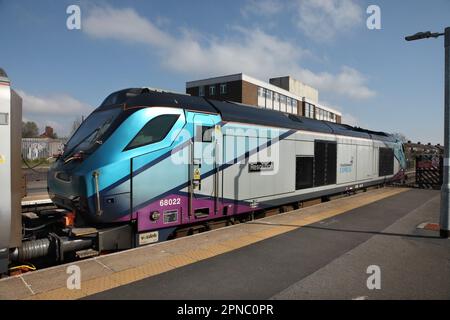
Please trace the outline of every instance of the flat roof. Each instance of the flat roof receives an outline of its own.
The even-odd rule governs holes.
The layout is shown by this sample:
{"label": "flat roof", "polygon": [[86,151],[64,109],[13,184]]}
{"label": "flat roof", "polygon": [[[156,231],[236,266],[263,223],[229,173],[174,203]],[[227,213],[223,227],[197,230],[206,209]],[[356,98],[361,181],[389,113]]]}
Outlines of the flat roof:
{"label": "flat roof", "polygon": [[194,87],[210,85],[215,84],[242,80],[267,89],[286,96],[296,100],[303,101],[313,104],[318,107],[322,109],[333,113],[339,116],[342,116],[342,113],[332,108],[324,106],[319,103],[313,102],[305,97],[298,96],[289,91],[272,84],[257,79],[242,73],[237,73],[239,74],[234,74],[203,79],[191,81],[186,82],[186,88],[190,88]]}

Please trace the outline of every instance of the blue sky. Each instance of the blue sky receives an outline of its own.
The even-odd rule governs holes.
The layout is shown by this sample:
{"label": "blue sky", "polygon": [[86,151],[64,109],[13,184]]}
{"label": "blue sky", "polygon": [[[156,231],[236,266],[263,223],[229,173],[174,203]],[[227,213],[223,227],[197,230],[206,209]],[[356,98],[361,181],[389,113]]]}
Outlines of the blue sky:
{"label": "blue sky", "polygon": [[[67,134],[74,119],[81,114],[86,115],[110,93],[121,88],[140,86],[151,86],[184,92],[185,82],[203,77],[243,72],[260,79],[289,74],[319,89],[320,101],[341,111],[345,122],[377,130],[402,133],[414,141],[443,143],[443,80],[444,54],[442,38],[410,42],[404,41],[404,36],[420,31],[441,31],[450,24],[450,0],[423,1],[307,0],[277,1],[273,0],[195,1],[16,1],[0,0],[0,66],[8,72],[14,86],[24,98],[24,119],[37,121],[41,127],[49,123],[61,135]],[[81,30],[67,30],[66,25],[66,9],[71,3],[81,7]],[[366,26],[366,9],[371,3],[381,8],[381,30],[369,30]]]}

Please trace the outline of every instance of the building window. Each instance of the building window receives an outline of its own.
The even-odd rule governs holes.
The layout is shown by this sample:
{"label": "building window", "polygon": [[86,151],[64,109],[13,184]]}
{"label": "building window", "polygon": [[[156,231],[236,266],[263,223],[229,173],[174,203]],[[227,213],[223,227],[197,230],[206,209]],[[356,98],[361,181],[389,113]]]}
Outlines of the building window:
{"label": "building window", "polygon": [[214,96],[215,94],[216,89],[215,86],[209,86],[209,94],[210,96]]}
{"label": "building window", "polygon": [[312,118],[316,117],[315,116],[314,110],[315,106],[311,104],[307,103],[305,103],[305,117]]}
{"label": "building window", "polygon": [[258,87],[258,106],[264,108],[265,108],[266,102],[264,88],[260,87]]}
{"label": "building window", "polygon": [[287,97],[286,110],[287,113],[291,113],[292,111],[292,107],[291,103],[292,99],[289,97]]}
{"label": "building window", "polygon": [[317,107],[316,106],[315,119],[319,120],[323,120],[323,110]]}
{"label": "building window", "polygon": [[266,91],[266,108],[271,109],[273,109],[272,92],[273,91],[267,90]]}
{"label": "building window", "polygon": [[8,118],[9,114],[7,113],[0,113],[0,125],[8,125]]}
{"label": "building window", "polygon": [[212,126],[203,126],[201,127],[202,133],[202,142],[212,142],[212,138],[214,131],[214,127]]}
{"label": "building window", "polygon": [[199,96],[204,96],[205,94],[205,87],[204,86],[200,86],[199,89]]}
{"label": "building window", "polygon": [[227,93],[227,84],[220,84],[220,94],[222,95]]}
{"label": "building window", "polygon": [[280,95],[278,93],[274,93],[273,98],[274,103],[273,105],[273,109],[279,111],[280,109]]}
{"label": "building window", "polygon": [[287,107],[288,103],[287,98],[286,96],[282,96],[281,107],[282,111],[285,112],[287,111]]}
{"label": "building window", "polygon": [[264,93],[264,89],[262,87],[258,87],[258,96],[261,97],[265,97]]}

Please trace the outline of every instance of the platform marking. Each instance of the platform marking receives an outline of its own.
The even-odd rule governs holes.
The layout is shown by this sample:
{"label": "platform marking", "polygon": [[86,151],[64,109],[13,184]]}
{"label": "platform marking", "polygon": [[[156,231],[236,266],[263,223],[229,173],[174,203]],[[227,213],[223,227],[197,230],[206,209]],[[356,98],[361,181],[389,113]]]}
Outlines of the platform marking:
{"label": "platform marking", "polygon": [[33,295],[35,295],[35,292],[32,290],[31,285],[29,285],[21,275],[19,276],[22,281],[24,284],[29,290],[32,294]]}
{"label": "platform marking", "polygon": [[113,272],[115,271],[108,266],[104,264],[100,261],[99,260],[94,258],[94,261],[100,265],[104,268],[112,272]]}
{"label": "platform marking", "polygon": [[[349,198],[344,198],[329,202],[280,214],[257,220],[258,225],[268,228],[267,229],[251,232],[238,237],[180,253],[173,253],[168,257],[139,266],[130,268],[100,277],[82,282],[80,290],[69,290],[65,287],[33,295],[26,299],[60,300],[67,299],[78,299],[134,282],[203,260],[250,245],[267,239],[302,227],[349,211],[409,190],[405,189],[395,188],[393,189],[385,189],[372,195],[363,194]],[[269,220],[283,220],[283,217],[291,217],[296,215],[300,216],[286,223],[276,223]],[[323,211],[318,213],[308,213],[308,211],[320,205],[325,207]],[[352,200],[352,203],[335,203],[340,200]],[[251,225],[251,222],[235,226]],[[223,231],[228,228],[222,228],[213,231]],[[207,235],[209,233],[201,233],[195,236]],[[176,245],[177,238],[171,244]],[[338,209],[332,204],[339,205]],[[211,241],[209,238],[204,241]]]}
{"label": "platform marking", "polygon": [[368,300],[368,296],[360,296],[358,297],[351,299],[353,300]]}

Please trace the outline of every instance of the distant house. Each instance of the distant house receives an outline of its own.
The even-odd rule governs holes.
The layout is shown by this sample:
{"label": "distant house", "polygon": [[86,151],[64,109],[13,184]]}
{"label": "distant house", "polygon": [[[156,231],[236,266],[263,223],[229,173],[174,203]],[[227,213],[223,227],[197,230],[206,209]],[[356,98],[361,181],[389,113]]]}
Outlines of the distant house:
{"label": "distant house", "polygon": [[45,132],[38,137],[41,138],[48,138],[52,139],[55,138],[54,129],[52,127],[48,126],[45,127]]}

